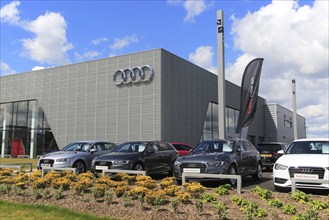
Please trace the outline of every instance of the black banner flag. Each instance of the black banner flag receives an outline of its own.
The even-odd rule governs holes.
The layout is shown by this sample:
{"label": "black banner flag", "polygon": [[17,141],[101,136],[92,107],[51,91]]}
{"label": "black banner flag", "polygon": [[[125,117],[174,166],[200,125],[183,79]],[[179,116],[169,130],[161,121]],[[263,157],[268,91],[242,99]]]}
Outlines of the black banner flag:
{"label": "black banner flag", "polygon": [[248,126],[253,119],[256,111],[257,105],[257,101],[260,79],[261,71],[264,58],[258,58],[251,61],[246,67],[243,76],[241,85],[240,104],[240,110],[238,120],[237,128],[236,133],[240,133],[242,128]]}

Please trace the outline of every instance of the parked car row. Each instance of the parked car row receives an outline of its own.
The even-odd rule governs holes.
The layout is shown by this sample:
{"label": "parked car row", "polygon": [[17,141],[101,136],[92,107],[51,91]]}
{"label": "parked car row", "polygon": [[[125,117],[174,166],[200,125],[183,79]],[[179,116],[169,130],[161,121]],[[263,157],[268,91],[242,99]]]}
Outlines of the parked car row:
{"label": "parked car row", "polygon": [[[244,176],[251,175],[256,181],[262,178],[262,168],[273,168],[273,180],[275,188],[281,191],[291,186],[291,178],[300,179],[309,179],[309,182],[297,182],[297,187],[306,188],[316,188],[329,189],[329,139],[307,139],[297,140],[291,143],[289,147],[284,143],[262,143],[255,147],[248,140],[238,139],[234,140],[211,140],[203,141],[194,148],[184,143],[176,142],[171,143],[160,141],[132,141],[123,143],[118,146],[114,143],[101,141],[102,142],[75,142],[67,146],[60,151],[48,154],[41,157],[38,162],[38,168],[49,167],[73,167],[77,168],[79,173],[89,170],[95,173],[101,172],[104,169],[139,170],[143,170],[150,174],[161,173],[166,172],[175,177],[179,183],[182,179],[182,173],[198,173],[243,175]],[[232,185],[236,185],[236,179],[229,180]],[[328,180],[323,182],[311,180]],[[200,180],[206,180],[208,179],[198,178]]]}
{"label": "parked car row", "polygon": [[84,172],[88,170],[95,172],[105,169],[145,170],[149,174],[165,172],[172,174],[179,180],[182,172],[214,173],[231,174],[253,175],[255,179],[260,179],[262,174],[260,154],[250,142],[245,140],[234,141],[218,140],[201,142],[195,149],[184,143],[176,142],[169,143],[160,141],[137,141],[121,143],[118,147],[116,144],[108,142],[76,142],[68,145],[60,151],[48,154],[41,157],[38,164],[38,168],[47,167],[74,167],[78,169],[78,172]]}

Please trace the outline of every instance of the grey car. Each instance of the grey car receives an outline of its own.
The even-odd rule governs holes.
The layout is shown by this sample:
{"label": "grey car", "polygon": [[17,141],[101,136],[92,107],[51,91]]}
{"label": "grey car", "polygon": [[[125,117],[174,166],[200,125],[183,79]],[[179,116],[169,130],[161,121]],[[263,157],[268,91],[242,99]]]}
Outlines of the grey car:
{"label": "grey car", "polygon": [[103,169],[110,169],[133,170],[145,170],[149,174],[168,172],[172,174],[173,165],[174,161],[178,158],[179,154],[177,150],[169,143],[160,141],[133,141],[131,142],[126,142],[121,144],[112,152],[108,154],[103,155],[96,158],[92,161],[92,170],[96,173],[100,172]]}
{"label": "grey car", "polygon": [[[248,140],[238,139],[233,141],[223,140],[211,140],[203,141],[193,149],[189,155],[178,158],[174,164],[174,175],[177,181],[181,182],[183,172],[215,174],[225,174],[240,175],[244,176],[248,175],[252,175],[253,179],[258,180],[262,179],[262,167],[260,154],[256,149]],[[230,182],[232,185],[236,185],[236,179],[231,179]]]}
{"label": "grey car", "polygon": [[42,167],[52,167],[65,168],[70,167],[77,168],[77,173],[85,172],[90,169],[91,161],[96,157],[113,151],[117,146],[115,143],[103,141],[77,141],[79,142],[74,142],[64,147],[62,150],[47,154],[42,156],[39,160],[37,165],[38,169],[42,169]]}

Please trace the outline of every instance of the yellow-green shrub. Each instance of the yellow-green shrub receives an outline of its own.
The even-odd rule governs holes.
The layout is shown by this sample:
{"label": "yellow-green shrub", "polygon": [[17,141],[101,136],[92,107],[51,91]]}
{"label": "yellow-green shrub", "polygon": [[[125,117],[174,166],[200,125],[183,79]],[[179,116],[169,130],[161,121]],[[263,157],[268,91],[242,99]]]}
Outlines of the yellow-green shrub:
{"label": "yellow-green shrub", "polygon": [[1,184],[12,185],[16,183],[15,179],[9,176],[8,177],[1,180],[0,183]]}
{"label": "yellow-green shrub", "polygon": [[117,197],[122,197],[124,193],[128,191],[129,189],[128,185],[122,185],[124,186],[120,186],[113,189],[116,194]]}
{"label": "yellow-green shrub", "polygon": [[149,190],[146,194],[144,198],[145,202],[152,205],[159,205],[163,204],[166,198],[166,194],[164,190],[160,190],[154,191]]}
{"label": "yellow-green shrub", "polygon": [[138,199],[139,196],[145,197],[146,193],[149,191],[146,187],[142,187],[136,186],[138,187],[135,187],[129,190],[128,192],[128,196],[129,196],[133,199]]}
{"label": "yellow-green shrub", "polygon": [[179,186],[173,185],[171,185],[163,189],[166,193],[168,196],[172,196],[172,197],[176,195],[176,193],[178,193],[181,189],[181,187]]}
{"label": "yellow-green shrub", "polygon": [[157,184],[155,180],[151,179],[150,180],[138,181],[136,183],[138,186],[145,187],[149,189],[153,189],[157,188]]}
{"label": "yellow-green shrub", "polygon": [[32,187],[35,189],[41,189],[41,188],[43,189],[47,187],[49,187],[50,183],[50,180],[47,178],[40,178],[38,179],[32,183]]}
{"label": "yellow-green shrub", "polygon": [[26,184],[25,182],[17,182],[16,185],[18,187],[21,189],[25,189],[26,187],[25,188]]}
{"label": "yellow-green shrub", "polygon": [[49,180],[51,182],[53,180],[61,177],[61,174],[57,173],[55,172],[57,171],[53,171],[53,170],[49,172],[43,177]]}
{"label": "yellow-green shrub", "polygon": [[28,175],[26,174],[22,174],[24,173],[20,174],[14,177],[14,179],[16,183],[23,182],[27,181],[28,179]]}
{"label": "yellow-green shrub", "polygon": [[122,179],[122,180],[127,182],[129,185],[133,185],[135,181],[135,176],[129,175],[125,175],[127,176],[123,176]]}
{"label": "yellow-green shrub", "polygon": [[0,168],[0,176],[12,176],[10,175],[14,172],[12,171],[14,170],[6,168],[4,169]]}
{"label": "yellow-green shrub", "polygon": [[191,197],[191,195],[189,193],[180,191],[181,192],[177,192],[176,195],[179,200],[184,204],[187,204],[189,201]]}
{"label": "yellow-green shrub", "polygon": [[95,178],[95,175],[91,172],[89,171],[85,173],[79,173],[81,174],[77,175],[77,180],[80,180],[82,178],[87,178],[91,180]]}
{"label": "yellow-green shrub", "polygon": [[33,171],[29,176],[30,183],[31,182],[33,182],[42,177],[42,172],[40,171]]}
{"label": "yellow-green shrub", "polygon": [[119,181],[123,181],[125,177],[130,176],[126,173],[117,173],[116,175],[115,173],[115,178]]}
{"label": "yellow-green shrub", "polygon": [[152,180],[153,179],[149,176],[145,176],[139,175],[140,176],[136,176],[136,178],[135,178],[137,182],[142,181]]}
{"label": "yellow-green shrub", "polygon": [[92,184],[92,180],[86,177],[81,177],[78,182],[73,182],[72,181],[71,186],[76,193],[79,194],[83,192],[87,192],[90,186],[91,188]]}
{"label": "yellow-green shrub", "polygon": [[161,188],[163,189],[169,186],[171,186],[175,185],[175,177],[167,177],[163,179],[162,179],[160,183]]}
{"label": "yellow-green shrub", "polygon": [[51,184],[55,189],[62,188],[64,190],[68,190],[70,187],[71,181],[65,177],[59,177],[61,178],[53,179],[51,183]]}
{"label": "yellow-green shrub", "polygon": [[199,182],[194,182],[187,184],[185,187],[186,192],[190,193],[194,198],[196,198],[200,197],[200,195],[206,191],[206,187],[202,186]]}

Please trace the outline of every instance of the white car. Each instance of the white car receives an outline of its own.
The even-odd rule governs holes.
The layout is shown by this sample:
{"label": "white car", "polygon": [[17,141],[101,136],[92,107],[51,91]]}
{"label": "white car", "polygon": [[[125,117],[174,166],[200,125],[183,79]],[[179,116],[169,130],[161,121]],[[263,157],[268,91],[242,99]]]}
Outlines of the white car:
{"label": "white car", "polygon": [[[273,167],[273,180],[276,191],[288,191],[291,186],[291,178],[294,178],[296,181],[296,188],[329,189],[329,139],[300,139],[292,142],[286,151],[276,162]],[[316,183],[311,180],[319,179],[324,180],[324,182],[320,183]],[[298,179],[303,179],[303,182],[299,182],[298,183]],[[306,180],[310,180],[309,182],[304,182]]]}

